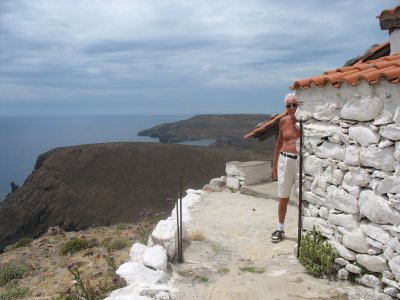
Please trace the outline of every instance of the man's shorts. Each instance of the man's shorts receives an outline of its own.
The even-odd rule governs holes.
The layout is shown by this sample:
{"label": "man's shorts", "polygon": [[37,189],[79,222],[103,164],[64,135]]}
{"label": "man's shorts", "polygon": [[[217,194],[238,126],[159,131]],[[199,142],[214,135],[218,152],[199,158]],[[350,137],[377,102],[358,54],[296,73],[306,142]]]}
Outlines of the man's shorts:
{"label": "man's shorts", "polygon": [[298,167],[298,159],[296,159],[284,156],[285,154],[298,157],[297,154],[281,152],[279,156],[278,163],[278,198],[288,198],[290,195],[292,187],[296,182],[296,175]]}

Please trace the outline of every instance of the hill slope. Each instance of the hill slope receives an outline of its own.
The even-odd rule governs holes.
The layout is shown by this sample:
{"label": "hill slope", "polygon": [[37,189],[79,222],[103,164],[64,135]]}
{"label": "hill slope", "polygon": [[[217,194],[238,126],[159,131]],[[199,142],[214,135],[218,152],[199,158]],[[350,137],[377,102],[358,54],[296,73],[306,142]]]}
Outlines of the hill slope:
{"label": "hill slope", "polygon": [[176,198],[179,193],[179,174],[183,175],[184,188],[200,188],[211,179],[225,174],[225,162],[236,160],[242,161],[267,159],[265,154],[252,151],[153,143],[109,143],[107,144],[84,145],[54,149],[38,157],[34,172],[28,177],[23,186],[0,204],[0,250],[24,236],[37,237],[51,226],[59,226],[65,230],[76,230],[122,222],[133,222],[137,220],[141,209],[152,209],[157,212],[171,209],[172,204],[165,201],[169,197]]}

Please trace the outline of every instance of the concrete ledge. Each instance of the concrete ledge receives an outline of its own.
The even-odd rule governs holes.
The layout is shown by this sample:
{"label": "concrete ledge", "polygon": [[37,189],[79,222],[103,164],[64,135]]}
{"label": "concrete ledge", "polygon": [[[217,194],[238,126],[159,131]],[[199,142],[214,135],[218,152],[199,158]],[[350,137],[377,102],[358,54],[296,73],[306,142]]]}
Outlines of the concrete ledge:
{"label": "concrete ledge", "polygon": [[[270,182],[256,185],[250,185],[242,186],[240,189],[240,193],[249,195],[261,198],[270,199],[271,199],[278,201],[279,200],[277,196],[277,183],[275,180],[274,182]],[[298,199],[295,195],[292,188],[292,192],[289,199],[289,205],[293,206],[297,206],[298,200]]]}

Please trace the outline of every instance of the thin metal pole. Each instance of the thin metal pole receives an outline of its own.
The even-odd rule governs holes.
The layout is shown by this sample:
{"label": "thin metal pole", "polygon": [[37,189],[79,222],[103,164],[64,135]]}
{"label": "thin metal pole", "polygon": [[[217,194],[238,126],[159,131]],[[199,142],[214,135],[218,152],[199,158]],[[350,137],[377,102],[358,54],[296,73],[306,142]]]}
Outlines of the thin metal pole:
{"label": "thin metal pole", "polygon": [[183,248],[182,241],[183,243],[182,230],[182,192],[182,176],[180,176],[180,206],[179,204],[180,208],[179,215],[180,213],[179,221],[179,225],[180,229],[178,235],[179,233],[179,262],[183,262]]}
{"label": "thin metal pole", "polygon": [[299,162],[299,199],[298,204],[299,202],[298,209],[298,239],[297,254],[297,258],[299,258],[300,252],[301,237],[302,225],[302,196],[303,166],[303,157],[302,153],[303,149],[303,122],[304,121],[300,120],[300,141]]}
{"label": "thin metal pole", "polygon": [[180,237],[179,239],[180,235],[179,218],[179,200],[177,200],[176,203],[176,212],[177,228],[177,243],[178,257],[178,261],[180,258]]}

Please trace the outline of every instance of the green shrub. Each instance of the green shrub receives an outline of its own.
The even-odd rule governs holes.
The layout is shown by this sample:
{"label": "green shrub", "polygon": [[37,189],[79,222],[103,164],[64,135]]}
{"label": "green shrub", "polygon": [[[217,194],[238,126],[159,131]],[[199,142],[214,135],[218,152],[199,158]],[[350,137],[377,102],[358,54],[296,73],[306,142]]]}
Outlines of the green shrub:
{"label": "green shrub", "polygon": [[33,240],[31,239],[33,238],[25,237],[23,238],[22,238],[18,241],[12,245],[5,247],[4,252],[12,251],[12,250],[23,247],[29,246]]}
{"label": "green shrub", "polygon": [[339,255],[336,251],[332,249],[331,245],[326,242],[322,236],[321,232],[316,230],[315,225],[313,228],[312,234],[307,233],[301,237],[299,260],[304,266],[313,276],[317,277],[321,277],[323,274],[327,275],[331,275],[336,271],[333,267],[334,261]]}
{"label": "green shrub", "polygon": [[109,238],[106,238],[102,243],[103,246],[106,247],[109,252],[116,250],[121,250],[131,245],[131,241],[127,238],[123,237],[113,237]]}
{"label": "green shrub", "polygon": [[0,295],[0,300],[7,300],[22,299],[29,295],[31,293],[30,292],[29,288],[23,287],[19,287],[15,284],[7,284],[4,289],[4,290]]}
{"label": "green shrub", "polygon": [[5,285],[12,281],[14,279],[18,279],[22,278],[25,273],[29,270],[29,267],[25,264],[17,262],[8,262],[0,265],[0,287]]}
{"label": "green shrub", "polygon": [[65,256],[68,255],[72,255],[80,251],[80,250],[89,248],[93,247],[93,242],[83,239],[78,238],[69,241],[63,245],[60,251],[61,255]]}

